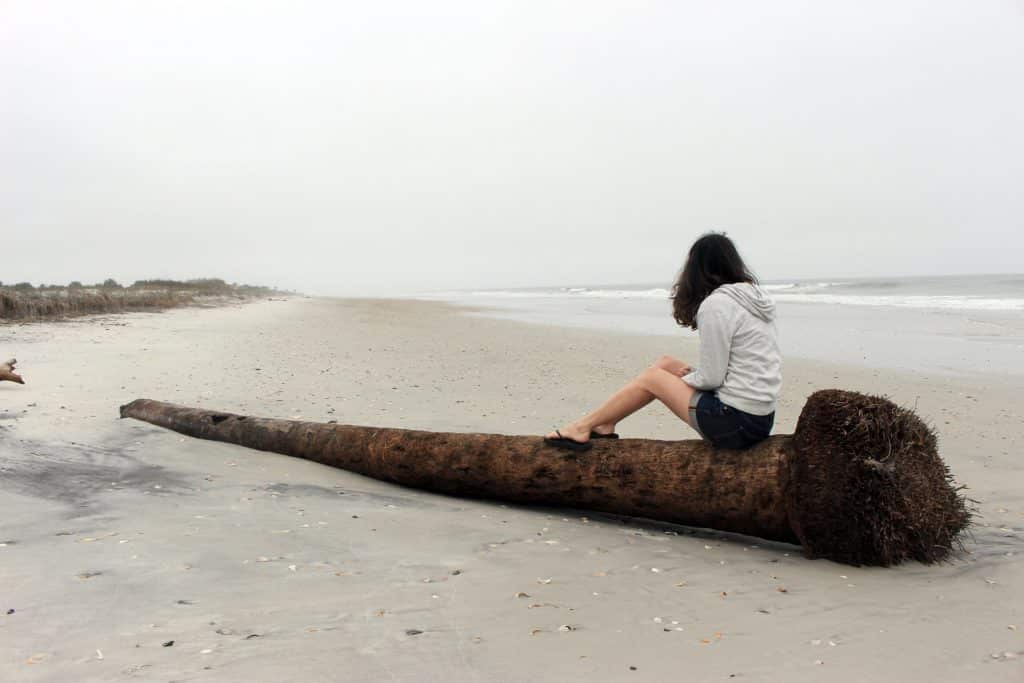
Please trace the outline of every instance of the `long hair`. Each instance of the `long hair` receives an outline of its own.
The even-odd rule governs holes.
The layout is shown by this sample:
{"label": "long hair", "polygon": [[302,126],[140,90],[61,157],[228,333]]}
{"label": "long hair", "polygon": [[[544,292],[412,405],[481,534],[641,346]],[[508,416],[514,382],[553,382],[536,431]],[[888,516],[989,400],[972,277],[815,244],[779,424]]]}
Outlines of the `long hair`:
{"label": "long hair", "polygon": [[745,264],[732,241],[723,233],[709,232],[698,238],[690,248],[686,262],[672,290],[673,316],[677,324],[697,330],[696,316],[700,305],[708,295],[721,285],[740,282],[757,283],[757,279]]}

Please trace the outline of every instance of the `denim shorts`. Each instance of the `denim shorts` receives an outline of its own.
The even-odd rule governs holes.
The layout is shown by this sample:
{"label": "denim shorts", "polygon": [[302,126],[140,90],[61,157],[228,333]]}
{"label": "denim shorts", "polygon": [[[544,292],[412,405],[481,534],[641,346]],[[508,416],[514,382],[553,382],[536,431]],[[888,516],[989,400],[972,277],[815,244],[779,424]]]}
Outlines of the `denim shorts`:
{"label": "denim shorts", "polygon": [[689,413],[691,423],[702,437],[717,448],[738,449],[747,448],[767,438],[770,434],[774,421],[774,412],[764,416],[747,413],[722,403],[714,392],[698,392],[694,394],[690,402]]}

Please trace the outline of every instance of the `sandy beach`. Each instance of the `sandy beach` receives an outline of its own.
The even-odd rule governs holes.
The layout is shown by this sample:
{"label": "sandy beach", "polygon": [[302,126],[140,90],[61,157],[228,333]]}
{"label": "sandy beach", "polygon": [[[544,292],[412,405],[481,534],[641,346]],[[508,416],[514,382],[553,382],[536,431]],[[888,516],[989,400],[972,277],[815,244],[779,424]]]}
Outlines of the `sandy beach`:
{"label": "sandy beach", "polygon": [[[1024,376],[1011,372],[912,374],[906,371],[788,358],[775,433],[791,432],[805,398],[819,388],[842,388],[886,395],[935,424],[944,460],[978,504],[978,520],[961,553],[944,565],[861,568],[804,559],[798,548],[749,538],[566,509],[538,509],[459,499],[406,489],[307,462],[182,436],[118,416],[118,405],[142,397],[263,416],[434,430],[540,434],[583,412],[663,353],[694,359],[697,342],[684,336],[638,335],[492,319],[442,302],[294,298],[226,307],[86,318],[60,323],[0,326],[0,357],[17,356],[27,385],[0,384],[0,675],[3,681],[282,681],[661,681],[665,680],[1020,681],[1024,675],[1024,499],[1019,406]],[[694,439],[695,435],[661,406],[652,406],[619,427],[623,436]]]}

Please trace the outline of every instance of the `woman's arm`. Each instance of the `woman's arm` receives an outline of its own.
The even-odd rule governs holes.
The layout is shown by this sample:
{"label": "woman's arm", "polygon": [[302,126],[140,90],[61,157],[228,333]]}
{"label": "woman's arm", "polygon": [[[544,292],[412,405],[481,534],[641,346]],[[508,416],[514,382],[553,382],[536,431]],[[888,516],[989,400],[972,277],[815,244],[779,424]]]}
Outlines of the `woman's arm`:
{"label": "woman's arm", "polygon": [[723,385],[726,376],[732,340],[735,329],[735,321],[715,302],[706,300],[699,310],[697,319],[700,342],[699,362],[697,368],[682,378],[689,385],[700,390],[713,390]]}
{"label": "woman's arm", "polygon": [[694,369],[683,361],[667,355],[663,355],[659,360],[655,362],[654,367],[661,368],[680,378],[689,373]]}

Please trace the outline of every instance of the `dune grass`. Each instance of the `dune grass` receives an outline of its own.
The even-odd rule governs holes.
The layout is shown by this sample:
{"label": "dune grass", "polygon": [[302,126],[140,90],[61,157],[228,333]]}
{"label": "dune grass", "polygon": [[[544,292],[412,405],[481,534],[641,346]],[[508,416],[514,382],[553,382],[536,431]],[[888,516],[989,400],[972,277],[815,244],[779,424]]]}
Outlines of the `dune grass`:
{"label": "dune grass", "polygon": [[112,279],[96,285],[86,285],[76,282],[66,285],[46,285],[34,286],[29,283],[10,285],[0,284],[0,321],[32,321],[60,319],[85,315],[137,311],[155,311],[190,305],[210,305],[220,302],[266,296],[276,293],[272,288],[227,283],[220,279],[182,280],[140,280],[125,288]]}

